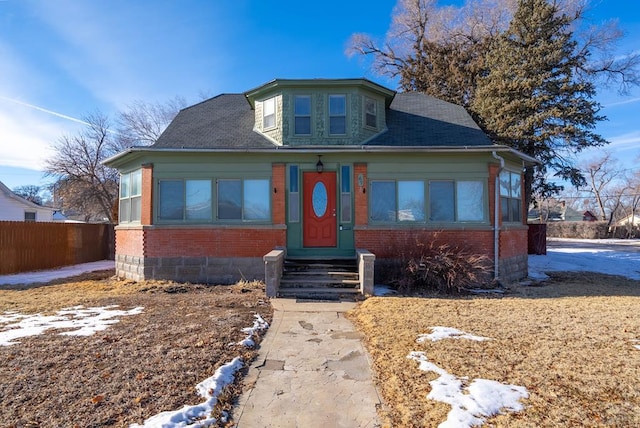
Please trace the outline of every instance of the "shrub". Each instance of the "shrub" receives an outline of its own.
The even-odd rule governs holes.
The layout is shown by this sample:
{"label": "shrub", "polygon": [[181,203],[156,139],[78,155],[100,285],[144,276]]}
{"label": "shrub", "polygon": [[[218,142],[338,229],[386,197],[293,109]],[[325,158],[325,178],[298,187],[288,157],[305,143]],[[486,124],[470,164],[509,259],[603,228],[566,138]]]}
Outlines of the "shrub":
{"label": "shrub", "polygon": [[415,243],[404,246],[403,250],[398,253],[400,257],[391,267],[395,277],[392,281],[401,292],[413,292],[423,290],[435,290],[448,293],[464,291],[472,287],[485,286],[491,282],[491,259],[485,255],[475,254],[462,248],[445,243],[439,243],[432,235],[429,237],[419,236],[415,238]]}

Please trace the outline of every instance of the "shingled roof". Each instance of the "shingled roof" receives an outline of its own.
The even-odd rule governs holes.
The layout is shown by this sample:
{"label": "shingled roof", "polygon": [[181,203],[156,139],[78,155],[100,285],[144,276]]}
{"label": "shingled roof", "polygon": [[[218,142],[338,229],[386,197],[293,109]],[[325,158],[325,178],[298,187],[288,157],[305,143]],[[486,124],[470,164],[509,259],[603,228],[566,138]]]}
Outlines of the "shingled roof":
{"label": "shingled roof", "polygon": [[273,148],[274,144],[266,138],[253,130],[255,121],[255,115],[243,94],[222,94],[182,110],[178,114],[152,147],[157,148],[178,148],[203,149],[224,148],[228,149],[239,148]]}
{"label": "shingled roof", "polygon": [[[397,93],[386,113],[388,129],[362,145],[372,146],[418,146],[427,147],[450,146],[486,146],[492,144],[488,137],[484,134],[463,107],[453,104],[417,92]],[[263,149],[276,147],[272,142],[254,130],[255,115],[244,94],[223,94],[182,110],[152,147],[158,148],[211,149]]]}
{"label": "shingled roof", "polygon": [[417,92],[397,93],[386,112],[388,130],[371,139],[366,145],[385,146],[469,146],[492,145],[491,141],[473,120],[463,107]]}

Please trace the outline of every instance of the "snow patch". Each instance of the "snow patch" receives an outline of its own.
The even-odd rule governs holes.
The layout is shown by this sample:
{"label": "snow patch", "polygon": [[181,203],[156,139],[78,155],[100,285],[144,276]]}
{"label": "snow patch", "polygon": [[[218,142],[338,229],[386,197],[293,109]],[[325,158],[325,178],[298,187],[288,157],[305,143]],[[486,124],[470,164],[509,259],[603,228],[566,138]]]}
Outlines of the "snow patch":
{"label": "snow patch", "polygon": [[636,349],[640,350],[640,339],[633,339],[635,340],[631,340],[633,341],[631,342],[638,343],[633,345]]}
{"label": "snow patch", "polygon": [[[432,389],[426,398],[449,404],[451,408],[446,420],[440,424],[438,428],[451,428],[470,427],[482,425],[487,418],[505,411],[517,412],[525,408],[519,400],[528,398],[529,394],[525,387],[500,383],[496,381],[484,379],[475,379],[469,383],[467,377],[458,377],[449,373],[428,360],[425,352],[410,352],[407,358],[418,361],[420,370],[436,373],[440,377],[430,382]],[[429,341],[433,342],[446,339],[465,339],[477,341],[491,340],[490,338],[473,335],[451,327],[436,326],[431,328],[432,333],[419,335],[417,342],[422,343]]]}
{"label": "snow patch", "polygon": [[160,428],[205,427],[216,422],[216,419],[208,416],[213,410],[217,402],[217,398],[227,385],[233,383],[236,373],[243,367],[244,363],[240,357],[236,357],[230,362],[217,369],[213,376],[204,380],[196,386],[196,390],[201,397],[205,399],[203,403],[196,405],[186,405],[179,410],[162,412],[145,420],[143,425],[133,424],[129,428]]}
{"label": "snow patch", "polygon": [[397,293],[397,291],[386,285],[374,285],[374,296],[385,296],[392,295]]}
{"label": "snow patch", "polygon": [[483,379],[475,379],[466,387],[467,377],[459,378],[434,364],[429,361],[424,352],[411,352],[408,358],[419,362],[419,370],[434,372],[440,376],[430,383],[432,389],[427,398],[449,404],[451,408],[446,421],[440,423],[439,428],[450,428],[470,427],[484,424],[486,418],[500,413],[505,410],[515,412],[523,410],[523,404],[518,400],[528,398],[528,391],[522,386],[503,384],[496,381]]}
{"label": "snow patch", "polygon": [[595,272],[612,275],[618,275],[633,279],[640,279],[640,252],[633,252],[613,251],[606,249],[581,249],[560,247],[547,250],[547,255],[530,255],[528,259],[529,277],[535,280],[544,280],[549,279],[545,272],[556,272],[560,271],[573,272]]}
{"label": "snow patch", "polygon": [[250,348],[254,347],[255,343],[253,339],[254,334],[259,331],[264,330],[269,328],[269,324],[258,314],[254,314],[255,319],[252,327],[247,327],[242,329],[241,331],[248,334],[245,339],[237,343],[245,347]]}
{"label": "snow patch", "polygon": [[111,306],[86,308],[79,306],[68,308],[58,311],[56,315],[48,316],[39,314],[25,315],[9,311],[0,317],[0,324],[5,324],[0,332],[0,346],[7,346],[20,343],[17,339],[42,334],[49,329],[73,329],[69,331],[65,331],[58,334],[73,336],[89,336],[106,329],[110,326],[119,322],[119,317],[141,314],[144,308],[139,307],[126,311],[113,309],[118,305]]}
{"label": "snow patch", "polygon": [[448,327],[439,326],[430,327],[432,333],[428,334],[422,334],[418,336],[417,343],[423,343],[428,340],[433,342],[446,339],[465,339],[477,341],[482,341],[491,340],[490,338],[473,335],[454,328]]}
{"label": "snow patch", "polygon": [[[236,357],[230,362],[220,367],[213,375],[196,385],[196,390],[201,397],[205,399],[203,403],[196,405],[186,405],[179,410],[162,412],[145,420],[143,425],[133,424],[129,428],[204,428],[216,423],[216,419],[210,416],[217,403],[217,398],[226,386],[234,382],[236,373],[245,365],[240,357]],[[253,335],[258,331],[266,329],[270,326],[259,314],[255,314],[253,325],[240,330],[248,335],[244,340],[238,343],[246,347],[254,347]],[[228,414],[223,411],[220,422],[227,422]]]}

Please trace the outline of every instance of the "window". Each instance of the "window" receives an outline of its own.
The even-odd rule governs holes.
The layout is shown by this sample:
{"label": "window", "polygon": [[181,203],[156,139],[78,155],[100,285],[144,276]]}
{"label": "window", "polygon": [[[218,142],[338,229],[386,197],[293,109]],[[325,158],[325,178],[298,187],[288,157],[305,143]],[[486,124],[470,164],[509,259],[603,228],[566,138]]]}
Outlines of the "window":
{"label": "window", "polygon": [[271,217],[270,196],[270,182],[266,179],[222,179],[218,181],[218,219],[227,220],[269,221]]}
{"label": "window", "polygon": [[159,220],[206,220],[208,221],[212,219],[212,203],[211,180],[160,180],[158,187],[159,193],[159,209],[158,216]]}
{"label": "window", "polygon": [[346,134],[346,95],[329,95],[329,135],[342,135]]}
{"label": "window", "polygon": [[311,135],[311,97],[307,95],[296,95],[294,98],[294,131],[295,135]]}
{"label": "window", "polygon": [[443,222],[451,222],[455,221],[454,198],[454,181],[432,181],[429,183],[430,217],[430,221]]}
{"label": "window", "polygon": [[351,167],[347,165],[341,166],[341,210],[340,221],[344,223],[350,223],[352,220],[352,206],[351,183]]}
{"label": "window", "polygon": [[480,181],[458,181],[456,184],[456,203],[457,221],[484,221],[484,184]]}
{"label": "window", "polygon": [[130,222],[140,222],[141,218],[141,204],[142,182],[142,170],[137,170],[129,173],[121,174],[120,181],[120,201],[119,222],[123,223]]}
{"label": "window", "polygon": [[436,222],[480,222],[485,220],[484,209],[484,185],[482,181],[466,181],[438,180],[429,182],[429,196],[430,220]]}
{"label": "window", "polygon": [[187,220],[210,220],[212,217],[211,180],[185,180],[185,215]]}
{"label": "window", "polygon": [[365,125],[368,127],[377,128],[377,102],[373,99],[365,96],[365,103],[364,101],[365,111]]}
{"label": "window", "polygon": [[293,223],[298,223],[300,220],[299,177],[299,170],[297,165],[291,165],[289,168],[289,221]]}
{"label": "window", "polygon": [[424,196],[424,181],[372,181],[370,187],[371,220],[383,222],[410,221],[425,221]]}
{"label": "window", "polygon": [[502,171],[499,178],[500,184],[501,217],[503,222],[522,222],[522,206],[521,183],[521,178],[520,174],[507,171]]}
{"label": "window", "polygon": [[26,211],[24,213],[24,221],[27,222],[35,222],[36,220],[36,212],[32,212]]}
{"label": "window", "polygon": [[276,126],[276,99],[277,98],[273,97],[263,101],[263,129],[267,129],[272,128]]}

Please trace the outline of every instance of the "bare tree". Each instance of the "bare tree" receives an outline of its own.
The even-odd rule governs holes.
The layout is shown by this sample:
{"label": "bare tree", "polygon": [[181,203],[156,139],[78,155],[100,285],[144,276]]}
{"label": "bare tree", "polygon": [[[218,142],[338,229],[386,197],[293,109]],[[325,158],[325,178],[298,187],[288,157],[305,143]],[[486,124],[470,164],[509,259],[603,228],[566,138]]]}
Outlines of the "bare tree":
{"label": "bare tree", "polygon": [[118,196],[118,174],[116,170],[104,166],[101,162],[115,153],[113,141],[114,135],[110,130],[110,125],[106,116],[100,113],[95,113],[83,119],[89,124],[75,136],[64,136],[54,144],[55,154],[45,162],[45,173],[57,179],[55,186],[56,199],[63,210],[75,210],[83,213],[87,221],[92,220],[114,222],[113,208]]}
{"label": "bare tree", "polygon": [[13,193],[29,201],[39,205],[43,205],[43,198],[41,195],[42,188],[40,186],[32,185],[26,185],[22,186],[19,186],[13,189]]}
{"label": "bare tree", "polygon": [[184,98],[177,96],[163,103],[149,103],[138,100],[129,105],[126,110],[120,112],[118,119],[118,137],[116,142],[121,150],[131,146],[148,145],[155,143],[155,142],[180,110],[186,106],[186,102]]}
{"label": "bare tree", "polygon": [[608,151],[604,151],[601,157],[585,162],[582,168],[589,190],[598,208],[601,221],[612,221],[615,211],[620,205],[623,188],[620,188],[619,183],[622,177],[618,162]]}

